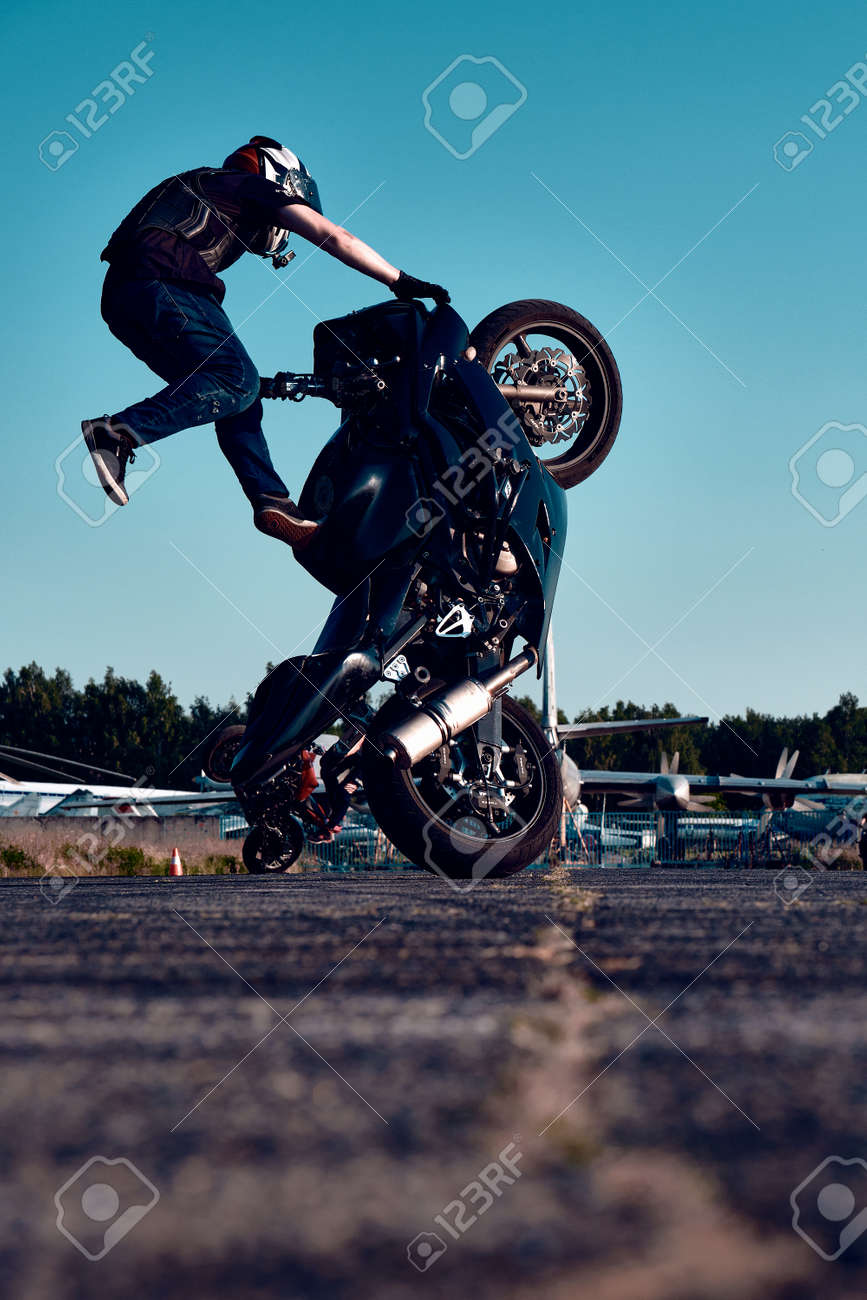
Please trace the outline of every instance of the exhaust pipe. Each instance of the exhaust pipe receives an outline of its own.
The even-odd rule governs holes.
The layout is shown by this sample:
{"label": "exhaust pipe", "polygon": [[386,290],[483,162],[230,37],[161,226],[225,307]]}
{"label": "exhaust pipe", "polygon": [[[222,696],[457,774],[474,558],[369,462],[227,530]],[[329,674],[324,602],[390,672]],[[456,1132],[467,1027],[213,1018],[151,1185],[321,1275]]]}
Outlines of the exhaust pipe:
{"label": "exhaust pipe", "polygon": [[495,701],[517,677],[538,663],[538,655],[535,649],[529,648],[522,654],[501,667],[474,678],[468,678],[426,700],[419,710],[381,736],[385,757],[402,769],[408,769],[443,746],[464,730],[482,719],[491,709]]}

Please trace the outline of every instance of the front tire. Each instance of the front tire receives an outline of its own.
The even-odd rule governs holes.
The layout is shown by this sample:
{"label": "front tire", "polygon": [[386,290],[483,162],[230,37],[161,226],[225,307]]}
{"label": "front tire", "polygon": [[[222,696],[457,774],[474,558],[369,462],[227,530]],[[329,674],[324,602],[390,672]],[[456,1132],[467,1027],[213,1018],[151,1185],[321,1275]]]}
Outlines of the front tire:
{"label": "front tire", "polygon": [[371,812],[388,838],[415,865],[457,881],[506,877],[522,870],[547,850],[556,832],[562,808],[562,784],[558,760],[540,727],[522,707],[509,697],[502,698],[504,754],[502,772],[525,774],[527,788],[515,796],[501,817],[500,834],[481,834],[486,827],[484,817],[478,810],[478,794],[465,794],[454,783],[463,747],[475,744],[473,727],[460,734],[453,743],[407,771],[398,768],[379,754],[376,738],[407,713],[407,704],[394,697],[378,713],[362,753],[363,781]]}
{"label": "front tire", "polygon": [[242,725],[232,725],[224,728],[217,736],[208,751],[203,764],[205,774],[212,780],[219,783],[229,783],[231,778],[231,769],[232,761],[242,745],[246,728]]}
{"label": "front tire", "polygon": [[[525,383],[566,387],[566,399],[544,405],[536,403],[512,403],[541,462],[562,488],[567,489],[583,481],[599,467],[612,448],[619,429],[622,410],[622,392],[618,366],[602,334],[587,318],[562,304],[546,300],[523,300],[505,305],[486,316],[470,334],[469,344],[476,349],[477,357],[498,383]],[[542,451],[569,442],[559,453],[542,456]],[[526,338],[529,334],[537,336],[531,344]]]}

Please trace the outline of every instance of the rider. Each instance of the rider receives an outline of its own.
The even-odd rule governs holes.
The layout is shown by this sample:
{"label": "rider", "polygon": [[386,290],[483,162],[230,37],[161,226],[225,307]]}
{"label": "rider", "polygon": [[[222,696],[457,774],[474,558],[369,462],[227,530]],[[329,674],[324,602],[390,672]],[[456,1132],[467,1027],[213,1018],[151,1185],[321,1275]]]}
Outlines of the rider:
{"label": "rider", "polygon": [[247,251],[272,259],[275,267],[287,264],[282,256],[291,232],[309,240],[345,264],[388,286],[401,302],[425,296],[441,303],[450,301],[445,289],[397,270],[369,246],[323,216],[316,183],[296,154],[269,137],[256,136],[228,156],[221,168],[202,167],[173,176],[151,189],[120,224],[100,257],[109,263],[102,296],[102,314],[112,333],[167,383],[160,392],[113,415],[82,422],[82,432],[103,488],[116,505],[128,504],[124,475],[137,447],[193,426],[214,422],[218,441],[253,508],[256,528],[293,546],[308,542],[319,525],[302,516],[274,467],[262,432],[258,374],[221,306],[226,287],[216,274],[234,263]]}

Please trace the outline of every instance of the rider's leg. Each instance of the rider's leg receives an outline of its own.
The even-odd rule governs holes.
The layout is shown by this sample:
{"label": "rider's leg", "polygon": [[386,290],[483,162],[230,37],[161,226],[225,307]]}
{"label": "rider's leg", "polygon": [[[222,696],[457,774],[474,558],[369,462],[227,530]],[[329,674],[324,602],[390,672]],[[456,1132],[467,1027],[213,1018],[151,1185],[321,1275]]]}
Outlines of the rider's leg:
{"label": "rider's leg", "polygon": [[239,413],[258,398],[259,381],[255,366],[235,335],[226,313],[211,295],[192,293],[176,285],[158,281],[113,281],[109,276],[103,293],[102,314],[112,332],[167,383],[156,395],[122,409],[111,419],[132,429],[141,443],[151,443],[184,429]]}
{"label": "rider's leg", "polygon": [[[293,545],[310,538],[317,525],[301,518],[273,464],[262,431],[258,372],[235,334],[227,316],[212,295],[195,293],[161,281],[113,281],[109,275],[103,294],[102,313],[112,332],[166,382],[166,387],[151,398],[127,407],[111,418],[110,425],[127,429],[134,444],[152,442],[189,427],[215,421],[219,443],[256,511],[256,527]],[[265,499],[264,515],[258,504]]]}
{"label": "rider's leg", "polygon": [[262,429],[262,401],[258,398],[238,414],[219,419],[215,424],[220,447],[239,480],[244,491],[253,506],[255,526],[261,531],[293,546],[303,545],[312,538],[318,527],[315,521],[305,519],[290,498],[288,490],[274,469]]}

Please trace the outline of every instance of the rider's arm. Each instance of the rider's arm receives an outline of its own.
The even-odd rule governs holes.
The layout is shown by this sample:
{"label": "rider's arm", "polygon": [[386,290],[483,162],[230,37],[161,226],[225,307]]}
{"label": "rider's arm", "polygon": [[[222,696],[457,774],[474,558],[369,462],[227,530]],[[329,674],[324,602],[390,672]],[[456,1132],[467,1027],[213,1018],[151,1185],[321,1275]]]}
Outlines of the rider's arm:
{"label": "rider's arm", "polygon": [[390,287],[397,283],[400,272],[373,249],[349,232],[303,203],[288,204],[280,209],[278,216],[279,224],[315,244],[346,265],[361,272]]}

